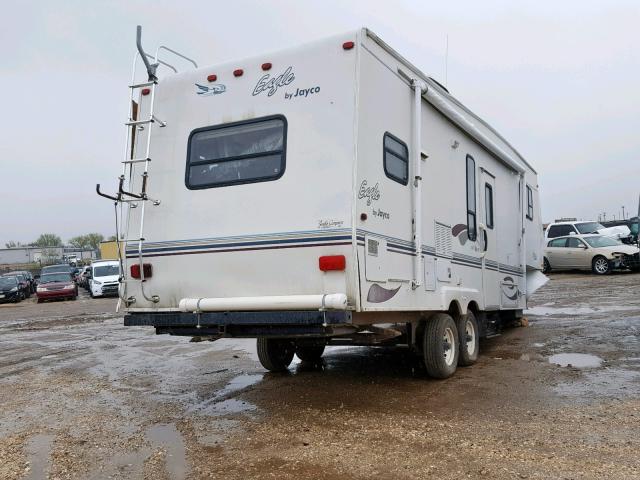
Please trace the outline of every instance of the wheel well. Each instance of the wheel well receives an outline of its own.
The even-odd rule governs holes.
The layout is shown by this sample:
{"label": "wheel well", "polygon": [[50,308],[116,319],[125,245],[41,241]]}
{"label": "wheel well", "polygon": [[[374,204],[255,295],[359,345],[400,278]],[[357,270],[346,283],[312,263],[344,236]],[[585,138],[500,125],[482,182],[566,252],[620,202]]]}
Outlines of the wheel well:
{"label": "wheel well", "polygon": [[454,320],[455,320],[459,318],[461,314],[461,309],[459,304],[455,299],[454,302],[453,300],[449,306],[448,313]]}
{"label": "wheel well", "polygon": [[479,308],[477,303],[474,301],[472,301],[468,304],[467,309],[472,311],[476,316],[477,319],[477,317],[479,312]]}

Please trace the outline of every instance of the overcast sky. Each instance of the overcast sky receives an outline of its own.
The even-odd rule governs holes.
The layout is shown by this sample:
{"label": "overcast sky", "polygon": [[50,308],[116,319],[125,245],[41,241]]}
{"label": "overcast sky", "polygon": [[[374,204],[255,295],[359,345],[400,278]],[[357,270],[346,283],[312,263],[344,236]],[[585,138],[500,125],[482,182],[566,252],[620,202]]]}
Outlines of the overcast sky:
{"label": "overcast sky", "polygon": [[149,1],[97,2],[86,1],[17,1],[4,4],[0,34],[0,206],[0,247],[8,240],[30,242],[43,232],[55,232],[65,240],[92,231],[113,235],[113,206],[93,193],[97,182],[114,189],[120,171],[131,59],[135,49],[135,24],[143,24],[144,44],[150,49],[161,43],[193,56],[201,66],[270,51],[367,25],[423,71],[445,83],[445,37],[449,37],[448,88],[454,95],[499,130],[538,171],[544,221],[566,215],[595,220],[600,212],[618,216],[622,206],[633,212],[637,210],[640,180],[640,0],[514,2],[493,0],[463,2],[397,1],[251,1],[247,0],[191,2]]}

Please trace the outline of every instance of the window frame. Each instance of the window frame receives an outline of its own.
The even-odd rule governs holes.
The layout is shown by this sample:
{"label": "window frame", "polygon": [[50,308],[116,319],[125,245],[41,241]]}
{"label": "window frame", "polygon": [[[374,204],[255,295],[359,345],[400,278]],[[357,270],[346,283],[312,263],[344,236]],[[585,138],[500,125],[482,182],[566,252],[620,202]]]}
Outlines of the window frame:
{"label": "window frame", "polygon": [[[406,143],[394,135],[387,131],[384,132],[383,139],[383,168],[386,176],[390,179],[404,186],[408,185],[409,179],[409,149]],[[398,156],[396,152],[386,147],[386,138],[388,137],[401,144],[405,149],[407,153],[406,160],[406,165],[407,177],[405,181],[395,176],[388,171],[386,159],[387,159],[387,153],[388,153],[403,161],[405,160]]]}
{"label": "window frame", "polygon": [[573,247],[569,245],[571,243],[570,242],[574,241],[578,243],[578,245],[581,245],[580,244],[586,248],[589,248],[589,245],[581,239],[575,236],[571,236],[567,238],[567,245],[566,243],[567,248],[581,248],[580,246]]}
{"label": "window frame", "polygon": [[[493,186],[487,182],[485,184],[485,224],[487,228],[492,229],[494,228],[494,205]],[[490,210],[487,207],[487,191],[490,195]],[[489,210],[490,212],[490,223],[488,215]]]}
{"label": "window frame", "polygon": [[[252,119],[232,122],[197,128],[191,131],[188,138],[186,157],[185,180],[185,186],[190,190],[196,190],[225,187],[230,186],[265,182],[278,180],[284,175],[286,168],[288,122],[285,116],[280,114],[276,114]],[[190,159],[193,137],[199,133],[227,128],[264,122],[273,120],[281,120],[283,124],[283,141],[281,150],[266,152],[255,154],[238,155],[222,159],[207,161],[203,161],[192,164]],[[200,184],[202,185],[190,185],[189,178],[190,169],[195,166],[256,158],[274,155],[281,153],[281,168],[277,175],[267,177],[242,180],[235,180],[223,182]]]}
{"label": "window frame", "polygon": [[[567,246],[568,237],[559,236],[550,240],[549,241],[547,245],[548,248],[566,248]],[[561,240],[565,241],[564,242],[562,246],[560,246],[550,245],[554,242],[559,241]]]}
{"label": "window frame", "polygon": [[527,195],[527,207],[526,218],[531,221],[533,221],[534,215],[534,208],[533,189],[528,185],[526,185]]}
{"label": "window frame", "polygon": [[[467,213],[466,217],[467,229],[467,235],[469,240],[473,241],[477,241],[477,197],[476,174],[476,163],[474,158],[469,154],[466,155],[465,170],[465,174],[466,184],[465,188],[466,194],[466,199]],[[474,208],[472,211],[469,207],[469,163],[471,160],[473,167],[473,188]],[[474,219],[474,227],[473,232],[471,231],[469,221],[469,215],[473,215]]]}

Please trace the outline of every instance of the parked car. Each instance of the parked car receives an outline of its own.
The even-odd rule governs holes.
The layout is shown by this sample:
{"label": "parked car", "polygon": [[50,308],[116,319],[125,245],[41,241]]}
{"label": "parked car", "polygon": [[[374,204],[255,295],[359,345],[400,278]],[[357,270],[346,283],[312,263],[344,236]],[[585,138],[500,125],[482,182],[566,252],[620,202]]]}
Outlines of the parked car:
{"label": "parked car", "polygon": [[4,275],[0,277],[0,303],[11,302],[17,303],[24,299],[24,294],[21,288],[16,276]]}
{"label": "parked car", "polygon": [[565,221],[563,222],[555,222],[549,225],[545,232],[545,239],[550,239],[573,234],[575,235],[598,234],[613,238],[622,241],[627,239],[631,234],[629,227],[622,225],[610,227],[605,227],[598,222],[592,221]]}
{"label": "parked car", "polygon": [[23,293],[24,298],[30,298],[32,291],[31,286],[26,276],[21,273],[12,272],[10,273],[3,274],[3,276],[12,276],[16,278],[18,282],[19,286],[19,290]]}
{"label": "parked car", "polygon": [[118,294],[120,271],[120,266],[118,261],[109,260],[105,261],[98,261],[92,263],[89,275],[89,292],[91,297],[112,296],[117,296]]}
{"label": "parked car", "polygon": [[27,271],[13,271],[3,275],[21,275],[25,278],[28,283],[30,293],[35,293],[36,283],[35,279],[31,272]]}
{"label": "parked car", "polygon": [[603,235],[572,235],[555,238],[547,241],[544,251],[544,273],[554,270],[570,270],[574,269],[589,270],[601,275],[610,273],[612,269],[628,268],[633,259],[640,251],[637,247],[623,244],[618,241]]}
{"label": "parked car", "polygon": [[78,288],[70,276],[70,275],[64,272],[42,273],[37,290],[37,302],[40,303],[45,300],[58,299],[65,299],[76,300],[78,293]]}
{"label": "parked car", "polygon": [[91,267],[89,266],[86,266],[82,267],[77,277],[77,283],[79,287],[87,288],[88,286],[88,275]]}

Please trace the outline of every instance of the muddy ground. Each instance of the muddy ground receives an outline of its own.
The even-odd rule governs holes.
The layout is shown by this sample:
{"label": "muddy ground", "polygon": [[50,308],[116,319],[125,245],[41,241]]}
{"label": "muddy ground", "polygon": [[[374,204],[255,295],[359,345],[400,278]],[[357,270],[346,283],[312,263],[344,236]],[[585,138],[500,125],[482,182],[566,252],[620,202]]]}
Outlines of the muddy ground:
{"label": "muddy ground", "polygon": [[211,478],[240,479],[282,479],[567,478],[640,478],[640,274],[619,274],[603,277],[581,274],[557,274],[532,300],[528,327],[512,329],[482,344],[482,355],[477,365],[459,370],[453,378],[443,381],[430,380],[403,349],[333,348],[326,353],[321,367],[293,364],[289,374],[265,374],[255,355],[254,340],[191,343],[188,338],[155,336],[152,328],[124,328],[113,299],[90,299],[37,305],[32,299],[17,305],[0,305],[0,479],[188,479]]}

